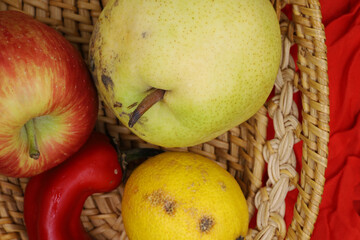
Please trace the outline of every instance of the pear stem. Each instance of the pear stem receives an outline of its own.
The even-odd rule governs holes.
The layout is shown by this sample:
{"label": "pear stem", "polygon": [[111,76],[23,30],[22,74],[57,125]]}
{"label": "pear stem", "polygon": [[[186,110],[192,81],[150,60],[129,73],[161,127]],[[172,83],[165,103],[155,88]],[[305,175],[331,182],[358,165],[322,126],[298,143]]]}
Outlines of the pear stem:
{"label": "pear stem", "polygon": [[34,121],[36,121],[32,118],[25,124],[25,128],[26,130],[27,136],[29,143],[29,153],[30,157],[36,160],[39,159],[40,155],[39,149],[38,148],[36,136],[35,129],[35,125]]}
{"label": "pear stem", "polygon": [[165,93],[165,90],[159,89],[155,89],[157,90],[153,91],[145,97],[142,101],[132,113],[130,116],[130,118],[128,124],[131,129],[138,120],[139,120],[142,115],[156,103],[162,99]]}

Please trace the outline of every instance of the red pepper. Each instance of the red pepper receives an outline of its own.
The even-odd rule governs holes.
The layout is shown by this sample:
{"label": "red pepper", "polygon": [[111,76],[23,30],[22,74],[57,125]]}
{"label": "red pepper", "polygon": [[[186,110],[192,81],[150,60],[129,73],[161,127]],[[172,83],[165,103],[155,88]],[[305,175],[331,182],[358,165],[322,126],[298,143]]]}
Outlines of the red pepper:
{"label": "red pepper", "polygon": [[108,192],[116,188],[120,183],[122,179],[122,171],[121,166],[118,160],[118,153],[112,145],[109,138],[102,134],[98,133],[93,133],[83,147],[66,161],[56,167],[31,178],[26,188],[24,202],[24,217],[29,240],[90,240],[91,238],[84,229],[80,218],[84,203],[88,196],[94,193]]}

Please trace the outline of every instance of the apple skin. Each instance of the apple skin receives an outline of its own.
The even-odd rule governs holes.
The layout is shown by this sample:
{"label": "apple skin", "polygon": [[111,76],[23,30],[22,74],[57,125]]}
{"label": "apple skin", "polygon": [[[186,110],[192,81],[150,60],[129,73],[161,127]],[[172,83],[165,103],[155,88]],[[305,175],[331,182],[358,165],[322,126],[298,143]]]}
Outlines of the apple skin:
{"label": "apple skin", "polygon": [[[0,135],[0,174],[12,177],[31,177],[57,165],[65,160],[82,146],[88,138],[95,125],[98,112],[98,96],[90,74],[80,54],[66,39],[53,29],[23,13],[15,11],[0,11]],[[24,126],[30,119],[34,119],[35,133],[40,156],[37,160],[29,157],[29,141]]]}
{"label": "apple skin", "polygon": [[147,1],[137,0],[130,1],[120,0],[110,0],[99,17],[90,41],[90,67],[99,93],[107,105],[126,127],[133,111],[152,89],[162,89],[166,91],[162,99],[151,107],[130,130],[147,142],[165,147],[188,147],[208,141],[245,121],[255,114],[265,102],[273,87],[280,64],[281,52],[281,36],[279,24],[276,14],[269,0],[219,0],[215,1],[199,0],[175,0],[171,1],[151,0]]}

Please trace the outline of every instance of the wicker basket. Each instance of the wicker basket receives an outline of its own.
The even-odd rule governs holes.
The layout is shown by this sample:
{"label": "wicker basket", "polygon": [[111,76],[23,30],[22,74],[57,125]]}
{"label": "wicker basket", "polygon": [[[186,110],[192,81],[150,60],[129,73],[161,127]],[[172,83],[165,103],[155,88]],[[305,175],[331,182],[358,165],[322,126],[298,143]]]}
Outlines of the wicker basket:
{"label": "wicker basket", "polygon": [[[249,120],[215,139],[203,144],[187,148],[169,149],[175,151],[188,151],[198,153],[216,161],[234,176],[242,188],[247,199],[250,216],[257,214],[256,228],[250,229],[247,239],[310,239],[317,217],[325,180],[324,174],[327,164],[329,132],[329,94],[327,70],[327,61],[324,28],[322,24],[319,0],[272,0],[280,22],[283,44],[282,60],[275,86],[275,95]],[[63,34],[87,59],[89,41],[94,24],[107,0],[0,0],[0,10],[20,10],[53,27]],[[94,194],[86,200],[82,216],[83,223],[88,232],[96,239],[127,239],[121,216],[121,198],[123,191],[123,185],[116,190],[105,194]],[[23,196],[28,179],[11,178],[0,175],[0,239],[28,239],[23,219]],[[96,129],[105,132],[118,140],[122,148],[145,147],[156,147],[141,140],[120,124],[114,115],[101,103]],[[287,229],[284,220],[285,205],[284,200],[288,192],[296,188],[299,190],[291,225]],[[296,160],[292,145],[303,140],[302,162],[300,178],[295,170]],[[272,118],[275,131],[273,139],[267,141],[268,115]],[[296,71],[295,63],[289,52],[292,45],[298,46],[297,66],[300,71]],[[293,93],[301,90],[301,115],[293,99]],[[292,9],[292,20],[288,19],[281,9],[290,5]],[[267,173],[266,184],[263,184],[263,174]]]}

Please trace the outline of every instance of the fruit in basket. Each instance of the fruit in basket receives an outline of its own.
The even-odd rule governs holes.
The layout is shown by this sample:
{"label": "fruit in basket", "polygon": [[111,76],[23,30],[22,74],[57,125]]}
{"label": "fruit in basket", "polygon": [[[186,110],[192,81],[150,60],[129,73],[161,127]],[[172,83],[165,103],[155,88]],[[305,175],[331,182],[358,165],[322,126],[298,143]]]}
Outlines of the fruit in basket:
{"label": "fruit in basket", "polygon": [[0,138],[0,174],[15,177],[29,177],[53,167],[66,159],[83,145],[92,131],[96,121],[98,109],[98,99],[96,89],[84,62],[80,54],[66,39],[53,29],[23,13],[15,11],[0,11]]}
{"label": "fruit in basket", "polygon": [[179,147],[195,145],[212,139],[250,118],[263,105],[272,89],[279,68],[281,51],[281,37],[279,24],[274,10],[269,0],[224,0],[216,1],[194,0],[184,1],[180,0],[166,1],[157,0],[143,1],[110,0],[102,12],[95,26],[90,42],[89,63],[99,93],[107,105],[111,109],[124,125],[129,127],[138,136],[148,142],[165,147]]}
{"label": "fruit in basket", "polygon": [[175,239],[179,240],[198,239],[240,239],[246,235],[248,227],[248,211],[245,198],[236,180],[225,170],[216,163],[198,154],[179,152],[165,152],[145,161],[134,170],[126,183],[122,203],[122,215],[126,232],[130,240],[162,240]]}

